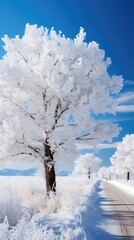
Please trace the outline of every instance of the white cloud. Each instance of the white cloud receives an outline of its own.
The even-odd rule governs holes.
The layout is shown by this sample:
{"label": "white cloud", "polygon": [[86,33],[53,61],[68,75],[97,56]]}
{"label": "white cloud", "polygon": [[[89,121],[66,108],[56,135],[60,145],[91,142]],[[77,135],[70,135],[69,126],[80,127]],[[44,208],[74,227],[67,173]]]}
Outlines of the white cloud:
{"label": "white cloud", "polygon": [[98,148],[101,149],[112,149],[110,148],[114,149],[112,148],[117,148],[117,146],[119,142],[114,142],[114,143],[100,144],[98,144]]}
{"label": "white cloud", "polygon": [[120,95],[117,100],[118,104],[132,102],[132,100],[134,104],[134,92],[133,91],[129,91],[127,92],[126,92]]}
{"label": "white cloud", "polygon": [[107,122],[111,122],[113,123],[116,122],[114,123],[121,122],[134,120],[134,117],[126,117],[118,116],[120,117],[116,117],[108,119]]}
{"label": "white cloud", "polygon": [[122,105],[120,106],[117,107],[117,112],[134,112],[134,105]]}
{"label": "white cloud", "polygon": [[134,85],[134,81],[130,80],[126,80],[125,82],[124,80],[124,84],[129,85]]}
{"label": "white cloud", "polygon": [[119,96],[117,99],[118,106],[117,107],[116,111],[119,112],[134,112],[134,93],[133,91],[130,91],[126,92],[120,95]]}
{"label": "white cloud", "polygon": [[77,149],[81,150],[82,149],[99,149],[97,150],[102,149],[112,149],[110,148],[114,149],[118,147],[116,146],[120,143],[119,142],[115,142],[113,143],[105,143],[94,145],[87,144],[85,143],[80,143],[75,145],[77,145]]}

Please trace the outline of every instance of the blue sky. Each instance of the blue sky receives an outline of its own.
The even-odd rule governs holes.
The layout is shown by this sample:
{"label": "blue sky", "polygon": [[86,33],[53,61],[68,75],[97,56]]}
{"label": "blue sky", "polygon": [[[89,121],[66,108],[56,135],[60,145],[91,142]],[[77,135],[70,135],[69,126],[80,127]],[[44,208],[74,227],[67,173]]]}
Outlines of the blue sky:
{"label": "blue sky", "polygon": [[[134,16],[133,12],[134,8],[134,0],[0,0],[0,39],[5,34],[9,34],[9,37],[13,37],[16,35],[23,35],[26,22],[27,23],[41,25],[45,26],[49,28],[54,27],[57,31],[61,30],[65,35],[67,37],[73,38],[78,32],[80,27],[83,26],[87,33],[86,42],[93,40],[98,42],[101,48],[105,50],[107,58],[109,56],[112,60],[112,64],[109,69],[109,73],[121,74],[125,80],[123,89],[120,96],[119,101],[122,106],[122,110],[114,117],[109,116],[109,120],[112,118],[114,122],[118,122],[123,129],[121,133],[117,139],[113,141],[119,141],[128,133],[134,133],[134,94],[132,95],[134,88]],[[104,159],[103,165],[109,165],[109,157],[114,153],[115,149],[102,149],[100,152],[96,153]],[[0,41],[0,58],[4,53],[2,46],[2,41]],[[87,150],[83,150],[82,154]]]}

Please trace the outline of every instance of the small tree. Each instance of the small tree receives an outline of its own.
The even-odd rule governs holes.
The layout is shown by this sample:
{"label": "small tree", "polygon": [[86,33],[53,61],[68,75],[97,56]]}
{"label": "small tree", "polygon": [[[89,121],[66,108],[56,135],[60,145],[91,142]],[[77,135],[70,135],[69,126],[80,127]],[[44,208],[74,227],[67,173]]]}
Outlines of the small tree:
{"label": "small tree", "polygon": [[95,120],[94,113],[115,113],[116,109],[116,102],[112,96],[118,93],[122,87],[122,78],[115,76],[110,77],[107,71],[111,59],[105,59],[105,55],[104,51],[100,49],[97,43],[91,41],[88,45],[84,40],[85,34],[82,28],[74,40],[67,38],[59,32],[58,35],[54,29],[49,30],[45,28],[27,24],[23,38],[17,37],[10,39],[6,35],[3,39],[5,46],[6,53],[0,63],[0,121],[0,153],[1,162],[18,160],[29,161],[37,160],[43,162],[46,175],[46,182],[47,192],[56,190],[55,171],[54,166],[56,161],[62,159],[74,159],[76,150],[75,145],[76,141],[88,141],[92,144],[105,140],[109,141],[119,133],[119,129],[117,125],[101,121]]}
{"label": "small tree", "polygon": [[113,166],[115,166],[116,171],[119,173],[125,173],[127,181],[128,180],[130,179],[130,170],[132,171],[134,168],[134,134],[130,134],[132,135],[126,135],[123,139],[123,141],[118,144],[117,149],[115,153],[111,158],[110,160]]}
{"label": "small tree", "polygon": [[102,160],[100,158],[96,157],[92,154],[87,153],[84,155],[80,155],[78,159],[75,161],[75,165],[74,170],[72,174],[75,175],[83,175],[88,176],[89,180],[91,178],[91,174],[96,173],[97,173],[100,167],[100,164]]}

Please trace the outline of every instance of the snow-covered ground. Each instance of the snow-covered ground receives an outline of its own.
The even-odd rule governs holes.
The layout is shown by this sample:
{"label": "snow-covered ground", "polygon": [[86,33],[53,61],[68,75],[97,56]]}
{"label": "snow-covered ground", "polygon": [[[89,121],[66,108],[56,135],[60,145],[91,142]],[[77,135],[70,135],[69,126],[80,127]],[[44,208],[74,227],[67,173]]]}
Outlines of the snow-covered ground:
{"label": "snow-covered ground", "polygon": [[[87,177],[79,176],[57,177],[57,194],[48,199],[45,192],[45,184],[44,179],[38,176],[28,177],[21,176],[9,177],[1,176],[0,181],[0,240],[95,240],[98,235],[98,239],[110,239],[111,233],[117,234],[118,230],[113,220],[107,219],[104,213],[104,209],[101,208],[103,197],[104,199],[104,193],[101,182],[93,180],[89,180]],[[120,188],[128,194],[134,194],[134,181],[126,182],[120,182],[110,181],[110,183]]]}
{"label": "snow-covered ground", "polygon": [[52,199],[47,199],[45,192],[45,185],[44,180],[40,177],[27,177],[17,176],[15,177],[0,177],[0,240],[45,240],[43,239],[52,240],[62,239],[68,240],[72,240],[79,239],[77,240],[87,239],[84,224],[87,219],[85,219],[87,208],[89,204],[89,200],[90,196],[94,190],[95,181],[91,181],[86,177],[57,177],[57,195],[50,198]]}
{"label": "snow-covered ground", "polygon": [[117,181],[110,181],[111,184],[117,187],[123,191],[127,194],[133,196],[134,196],[134,180],[130,180],[128,181],[124,180],[121,180]]}

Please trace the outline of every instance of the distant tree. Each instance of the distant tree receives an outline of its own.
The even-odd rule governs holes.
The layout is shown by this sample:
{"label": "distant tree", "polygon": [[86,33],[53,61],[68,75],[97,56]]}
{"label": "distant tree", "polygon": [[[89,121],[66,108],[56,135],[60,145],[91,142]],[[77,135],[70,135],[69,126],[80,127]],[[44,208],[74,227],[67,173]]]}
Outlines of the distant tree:
{"label": "distant tree", "polygon": [[119,173],[123,172],[126,173],[126,177],[128,181],[130,178],[130,171],[133,171],[134,169],[134,134],[129,134],[131,135],[126,135],[123,139],[123,141],[119,143],[117,147],[117,151],[115,153],[111,158],[110,160],[113,166],[115,166],[116,171]]}
{"label": "distant tree", "polygon": [[91,178],[91,176],[93,173],[97,173],[100,167],[100,164],[102,160],[100,158],[96,157],[92,154],[87,153],[83,155],[78,156],[80,157],[75,161],[75,165],[74,170],[72,174],[75,175],[84,175],[89,177],[87,178]]}
{"label": "distant tree", "polygon": [[107,167],[101,167],[98,172],[98,177],[101,179],[106,179],[107,177]]}
{"label": "distant tree", "polygon": [[105,59],[105,54],[103,50],[99,49],[99,45],[93,41],[88,44],[84,41],[85,37],[85,33],[82,28],[74,40],[67,38],[59,32],[58,35],[53,28],[50,31],[46,28],[36,26],[27,24],[23,38],[17,37],[9,39],[8,35],[3,38],[5,44],[4,48],[6,53],[0,63],[0,152],[1,163],[8,161],[31,161],[35,160],[42,161],[46,175],[46,185],[48,193],[56,190],[55,171],[54,165],[57,160],[74,159],[76,151],[75,143],[86,140],[93,144],[104,141],[109,141],[119,133],[119,129],[117,125],[97,120],[94,118],[95,114],[116,113],[116,102],[113,96],[117,94],[122,87],[122,77],[115,76],[110,77],[106,69],[110,64],[110,59]]}
{"label": "distant tree", "polygon": [[111,178],[111,174],[110,167],[101,167],[98,172],[98,174],[97,174],[100,179],[105,180],[109,180]]}

